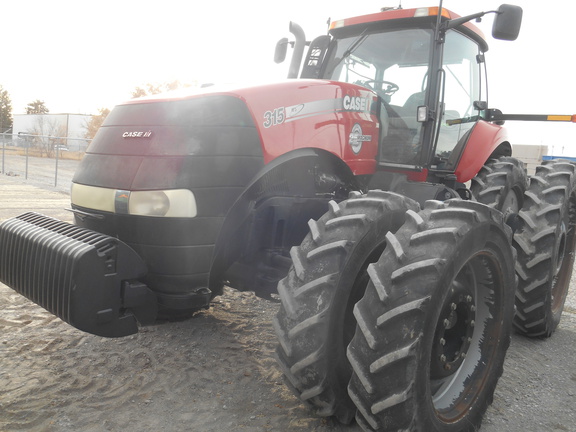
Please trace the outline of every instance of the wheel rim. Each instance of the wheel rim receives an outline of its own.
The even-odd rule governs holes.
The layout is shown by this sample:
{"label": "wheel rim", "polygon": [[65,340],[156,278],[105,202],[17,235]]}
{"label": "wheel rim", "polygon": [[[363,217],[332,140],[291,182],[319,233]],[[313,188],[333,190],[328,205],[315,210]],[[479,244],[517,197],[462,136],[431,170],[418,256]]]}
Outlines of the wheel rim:
{"label": "wheel rim", "polygon": [[568,227],[563,220],[560,226],[560,231],[556,238],[555,249],[556,257],[554,274],[551,289],[551,305],[552,313],[556,315],[562,311],[570,280],[574,258],[574,251],[576,244],[575,226],[576,222],[576,212],[574,211],[575,203],[572,199],[569,204],[570,206],[570,211],[568,215]]}
{"label": "wheel rim", "polygon": [[556,263],[555,272],[554,276],[556,277],[561,271],[565,256],[566,250],[566,240],[567,235],[565,222],[563,220],[560,226],[560,231],[557,237],[556,242]]}
{"label": "wheel rim", "polygon": [[491,373],[491,359],[495,355],[501,329],[500,309],[502,304],[503,286],[500,268],[496,258],[491,254],[484,252],[472,257],[461,269],[451,283],[441,309],[434,336],[430,362],[430,388],[433,406],[439,419],[445,423],[453,422],[467,415],[484,387],[484,383]]}
{"label": "wheel rim", "polygon": [[520,197],[522,192],[512,188],[506,196],[502,205],[502,210],[501,210],[504,215],[504,220],[508,221],[511,216],[517,215],[522,207]]}

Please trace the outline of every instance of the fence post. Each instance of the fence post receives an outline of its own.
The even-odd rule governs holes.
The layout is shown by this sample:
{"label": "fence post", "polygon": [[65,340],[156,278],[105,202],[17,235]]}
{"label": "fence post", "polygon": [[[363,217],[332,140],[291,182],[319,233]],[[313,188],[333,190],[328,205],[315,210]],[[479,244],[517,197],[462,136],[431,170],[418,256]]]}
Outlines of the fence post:
{"label": "fence post", "polygon": [[58,165],[60,149],[58,144],[54,145],[56,151],[55,164],[55,180],[54,185],[56,188],[57,184],[58,170]]}

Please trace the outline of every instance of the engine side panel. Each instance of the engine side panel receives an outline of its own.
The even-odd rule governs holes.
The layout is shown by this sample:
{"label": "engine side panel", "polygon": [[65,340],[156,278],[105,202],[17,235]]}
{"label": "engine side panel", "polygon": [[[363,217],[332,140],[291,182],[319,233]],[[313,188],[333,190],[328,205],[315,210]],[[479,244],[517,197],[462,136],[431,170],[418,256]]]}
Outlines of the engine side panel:
{"label": "engine side panel", "polygon": [[262,138],[264,159],[266,163],[291,150],[299,148],[316,148],[328,151],[346,162],[355,175],[373,174],[375,170],[379,136],[378,100],[375,94],[366,88],[351,84],[338,82],[317,80],[312,81],[302,80],[296,83],[288,82],[274,85],[265,91],[260,90],[252,92],[248,89],[241,94],[246,100]]}

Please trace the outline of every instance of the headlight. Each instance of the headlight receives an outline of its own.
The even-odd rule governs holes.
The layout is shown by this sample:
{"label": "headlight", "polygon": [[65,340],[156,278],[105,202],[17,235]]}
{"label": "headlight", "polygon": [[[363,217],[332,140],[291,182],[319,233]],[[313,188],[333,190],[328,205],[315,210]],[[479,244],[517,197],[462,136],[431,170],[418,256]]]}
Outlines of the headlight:
{"label": "headlight", "polygon": [[73,183],[71,190],[71,203],[81,207],[115,213],[115,200],[116,190],[89,186]]}
{"label": "headlight", "polygon": [[170,201],[164,191],[146,191],[144,192],[133,192],[129,194],[128,209],[128,213],[130,214],[150,216],[165,216],[170,209]]}
{"label": "headlight", "polygon": [[130,193],[128,207],[128,213],[137,215],[152,216],[177,217],[195,217],[197,213],[196,203],[194,195],[190,190],[184,189],[176,190],[154,191],[136,191]]}
{"label": "headlight", "polygon": [[197,213],[195,197],[192,191],[186,189],[139,191],[132,191],[118,190],[82,185],[73,183],[72,187],[71,200],[73,204],[81,207],[120,214],[127,214],[160,217],[195,217]]}

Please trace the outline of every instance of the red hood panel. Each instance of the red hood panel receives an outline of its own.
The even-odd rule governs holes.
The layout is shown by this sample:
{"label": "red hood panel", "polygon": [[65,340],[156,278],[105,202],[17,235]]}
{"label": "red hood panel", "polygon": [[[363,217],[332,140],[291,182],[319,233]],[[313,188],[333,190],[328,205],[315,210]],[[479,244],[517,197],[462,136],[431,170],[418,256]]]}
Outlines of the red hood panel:
{"label": "red hood panel", "polygon": [[299,148],[311,147],[324,149],[336,155],[348,163],[355,174],[365,174],[374,172],[379,135],[379,123],[377,115],[377,98],[371,91],[359,86],[337,82],[316,80],[312,81],[298,80],[257,88],[250,88],[238,91],[238,95],[246,101],[261,135],[264,149],[264,157],[267,162],[284,153]]}
{"label": "red hood panel", "polygon": [[[174,92],[175,99],[200,97],[210,95],[224,95],[237,97],[245,102],[252,116],[261,139],[265,164],[279,156],[295,149],[308,147],[324,149],[336,155],[345,161],[356,175],[373,173],[375,169],[379,134],[377,96],[366,88],[351,84],[324,80],[289,80],[279,83],[240,88],[215,86],[203,89],[195,94]],[[127,103],[153,102],[172,99],[169,93]]]}

